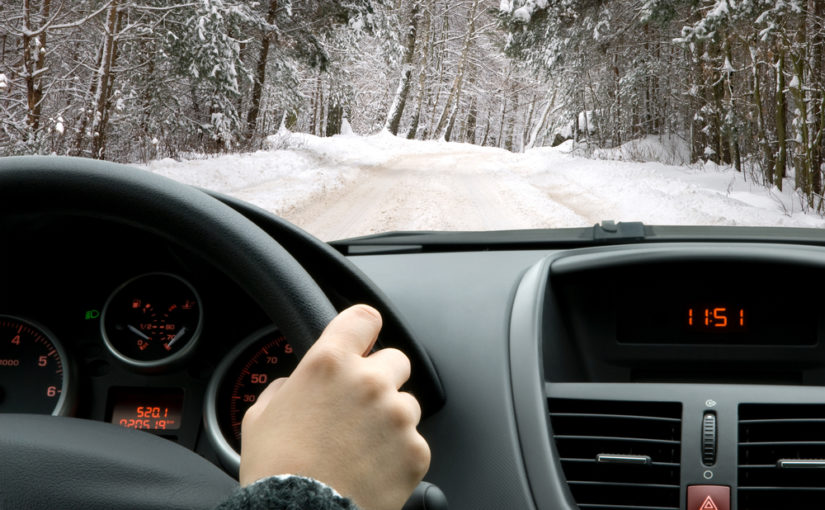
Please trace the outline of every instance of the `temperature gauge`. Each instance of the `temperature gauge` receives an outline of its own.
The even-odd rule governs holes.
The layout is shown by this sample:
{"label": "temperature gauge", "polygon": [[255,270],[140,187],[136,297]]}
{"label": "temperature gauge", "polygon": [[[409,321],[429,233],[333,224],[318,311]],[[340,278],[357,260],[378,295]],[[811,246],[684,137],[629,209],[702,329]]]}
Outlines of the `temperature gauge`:
{"label": "temperature gauge", "polygon": [[107,300],[102,313],[101,328],[104,341],[111,352],[124,363],[141,368],[156,368],[169,364],[186,356],[195,344],[202,328],[202,313],[199,295],[189,283],[177,276],[165,273],[151,273],[134,278],[121,285]]}

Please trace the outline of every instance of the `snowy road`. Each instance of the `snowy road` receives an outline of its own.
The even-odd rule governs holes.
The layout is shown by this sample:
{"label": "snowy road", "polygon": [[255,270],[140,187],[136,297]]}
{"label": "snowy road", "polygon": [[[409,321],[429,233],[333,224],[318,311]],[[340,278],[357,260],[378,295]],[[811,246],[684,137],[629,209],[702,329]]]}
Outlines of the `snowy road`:
{"label": "snowy road", "polygon": [[362,170],[358,179],[340,189],[320,196],[282,212],[283,217],[325,240],[330,240],[392,230],[493,230],[540,227],[556,223],[562,216],[565,223],[589,224],[594,222],[592,218],[578,215],[560,203],[549,198],[519,176],[497,164],[496,158],[480,158],[477,152],[465,153],[449,152],[398,156],[383,164]]}
{"label": "snowy road", "polygon": [[588,159],[571,155],[565,147],[535,149],[519,155],[501,149],[432,141],[411,141],[384,133],[367,137],[349,135],[324,138],[292,133],[278,143],[282,149],[182,161],[161,160],[150,163],[147,169],[181,181],[232,195],[275,213],[325,241],[395,230],[486,230],[590,226],[603,220],[636,221],[661,225],[744,225],[825,227],[825,219],[807,210],[788,184],[782,192],[764,187],[740,172],[711,165],[686,167],[652,163]]}

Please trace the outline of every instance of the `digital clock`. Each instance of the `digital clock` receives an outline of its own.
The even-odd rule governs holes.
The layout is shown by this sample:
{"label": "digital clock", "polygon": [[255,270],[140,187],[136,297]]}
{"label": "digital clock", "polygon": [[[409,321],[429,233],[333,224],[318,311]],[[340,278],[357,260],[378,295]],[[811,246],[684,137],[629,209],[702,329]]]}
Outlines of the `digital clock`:
{"label": "digital clock", "polygon": [[707,329],[731,331],[736,330],[742,330],[746,327],[745,312],[745,308],[736,306],[710,305],[712,306],[690,306],[687,310],[687,325],[690,329],[699,330]]}
{"label": "digital clock", "polygon": [[115,388],[111,391],[109,396],[111,412],[109,422],[128,428],[151,430],[176,430],[180,428],[182,413],[183,391],[178,389]]}
{"label": "digital clock", "polygon": [[734,289],[713,289],[710,285],[694,287],[686,283],[681,292],[649,286],[623,290],[617,294],[616,311],[616,339],[620,343],[666,344],[769,345],[813,345],[817,343],[818,315],[816,311],[819,302],[795,302],[793,306],[784,301],[784,296],[768,295],[744,286]]}

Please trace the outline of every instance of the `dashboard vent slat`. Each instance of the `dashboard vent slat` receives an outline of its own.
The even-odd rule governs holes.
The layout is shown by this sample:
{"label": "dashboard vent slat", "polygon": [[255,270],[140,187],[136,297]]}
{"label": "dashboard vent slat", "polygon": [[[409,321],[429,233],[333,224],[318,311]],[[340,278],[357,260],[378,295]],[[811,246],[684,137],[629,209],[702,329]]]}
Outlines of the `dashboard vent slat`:
{"label": "dashboard vent slat", "polygon": [[741,404],[739,408],[739,439],[738,492],[739,510],[762,510],[791,507],[795,510],[820,509],[825,508],[825,475],[820,464],[811,463],[809,467],[792,461],[812,461],[825,459],[825,405],[817,404]]}
{"label": "dashboard vent slat", "polygon": [[[626,509],[659,510],[678,510],[680,501],[681,403],[583,400],[554,398],[548,400],[551,427],[563,470],[572,495],[580,509],[622,510]],[[597,462],[599,456],[622,456],[651,459],[645,463]]]}

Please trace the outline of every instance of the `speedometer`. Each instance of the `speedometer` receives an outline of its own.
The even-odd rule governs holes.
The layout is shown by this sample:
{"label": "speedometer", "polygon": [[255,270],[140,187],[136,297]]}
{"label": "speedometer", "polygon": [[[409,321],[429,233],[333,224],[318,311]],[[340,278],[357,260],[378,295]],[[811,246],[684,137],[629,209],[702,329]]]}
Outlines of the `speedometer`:
{"label": "speedometer", "polygon": [[21,318],[0,314],[0,413],[27,413],[60,415],[68,413],[71,407],[71,393],[69,389],[70,380],[66,354],[57,339],[43,327]]}
{"label": "speedometer", "polygon": [[253,333],[229,353],[217,368],[208,386],[204,413],[208,437],[224,465],[236,472],[239,468],[241,436],[241,423],[245,412],[252,406],[268,383],[280,377],[288,377],[297,365],[298,359],[290,345],[273,325]]}

